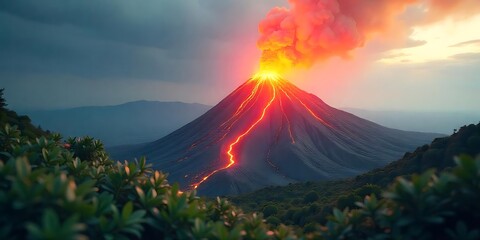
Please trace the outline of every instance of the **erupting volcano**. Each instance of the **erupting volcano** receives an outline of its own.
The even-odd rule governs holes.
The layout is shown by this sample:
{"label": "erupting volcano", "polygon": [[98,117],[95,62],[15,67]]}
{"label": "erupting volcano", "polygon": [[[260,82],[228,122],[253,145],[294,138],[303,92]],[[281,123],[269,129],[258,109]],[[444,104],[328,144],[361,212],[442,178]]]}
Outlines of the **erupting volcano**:
{"label": "erupting volcano", "polygon": [[308,67],[334,56],[349,58],[354,50],[363,46],[377,35],[393,35],[392,39],[409,32],[398,18],[409,6],[426,4],[425,22],[434,21],[440,16],[452,16],[467,9],[475,9],[474,1],[441,1],[397,0],[365,1],[343,0],[288,0],[289,7],[273,7],[259,24],[259,35],[257,46],[262,52],[259,65],[259,72],[206,113],[190,123],[159,140],[148,144],[112,149],[112,155],[118,159],[146,156],[153,167],[168,173],[170,181],[179,182],[182,188],[188,190],[196,189],[203,195],[225,195],[251,191],[265,186],[286,184],[299,181],[343,178],[356,175],[376,167],[380,167],[440,135],[434,134],[403,131],[387,128],[331,107],[315,96],[299,89],[279,75],[300,67]]}
{"label": "erupting volcano", "polygon": [[387,128],[331,107],[315,96],[301,90],[274,72],[264,71],[255,75],[206,113],[190,123],[161,139],[151,143],[113,150],[113,156],[121,159],[145,156],[154,168],[169,173],[169,181],[180,183],[182,189],[189,190],[197,189],[201,195],[224,195],[242,193],[273,185],[282,185],[298,181],[330,179],[337,179],[356,175],[376,167],[382,166],[402,156],[405,152],[430,141],[439,135],[433,134],[401,131]]}

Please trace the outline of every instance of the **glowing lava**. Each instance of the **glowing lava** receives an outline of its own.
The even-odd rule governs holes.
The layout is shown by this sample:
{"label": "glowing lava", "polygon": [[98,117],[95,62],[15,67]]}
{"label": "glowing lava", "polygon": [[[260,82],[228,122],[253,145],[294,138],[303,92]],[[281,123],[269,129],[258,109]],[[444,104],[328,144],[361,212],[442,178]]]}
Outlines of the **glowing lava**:
{"label": "glowing lava", "polygon": [[254,74],[254,75],[251,79],[251,80],[258,81],[276,81],[281,80],[281,75],[274,71],[261,71]]}
{"label": "glowing lava", "polygon": [[273,94],[270,100],[263,109],[263,110],[259,118],[244,132],[237,137],[236,137],[235,141],[230,144],[227,153],[229,157],[229,163],[224,167],[213,171],[204,177],[203,177],[201,181],[192,185],[196,189],[199,185],[205,181],[211,176],[219,171],[224,170],[232,166],[235,162],[235,156],[233,152],[234,146],[239,143],[242,138],[251,132],[256,125],[263,120],[268,109],[272,103],[275,99],[276,95],[276,88],[274,82],[280,79],[279,75],[272,72],[267,72],[263,73],[258,73],[254,75],[251,80],[257,81],[256,85],[254,89],[247,99],[244,100],[241,104],[234,116],[239,114],[239,113],[248,103],[253,97],[255,93],[260,86],[264,81],[269,81],[272,88]]}
{"label": "glowing lava", "polygon": [[[247,111],[259,109],[257,105],[250,108],[246,107],[257,97],[257,92],[266,84],[270,86],[272,94],[269,101],[265,103],[261,107],[262,110],[256,120],[247,127],[247,129],[237,136],[233,138],[235,140],[229,143],[225,154],[228,158],[228,164],[220,168],[214,170],[202,177],[201,180],[191,185],[193,189],[197,189],[199,185],[203,183],[213,175],[220,171],[225,170],[233,166],[238,158],[238,153],[235,152],[236,146],[254,130],[256,126],[266,118],[268,110],[274,101],[277,99],[283,116],[285,117],[288,124],[288,132],[291,140],[291,144],[295,144],[295,140],[293,136],[292,129],[288,116],[285,112],[282,102],[282,98],[287,99],[291,102],[295,100],[301,104],[310,115],[311,115],[322,124],[331,128],[332,126],[317,115],[297,96],[295,95],[294,91],[289,91],[286,81],[275,71],[267,71],[263,70],[255,74],[250,80],[255,83],[255,85],[250,93],[240,104],[236,111],[228,120],[221,124],[221,127],[228,125],[225,129],[230,130],[232,126],[239,119],[235,120]],[[284,93],[280,97],[279,93]],[[292,95],[293,99],[289,96]],[[224,136],[229,133],[227,132]]]}

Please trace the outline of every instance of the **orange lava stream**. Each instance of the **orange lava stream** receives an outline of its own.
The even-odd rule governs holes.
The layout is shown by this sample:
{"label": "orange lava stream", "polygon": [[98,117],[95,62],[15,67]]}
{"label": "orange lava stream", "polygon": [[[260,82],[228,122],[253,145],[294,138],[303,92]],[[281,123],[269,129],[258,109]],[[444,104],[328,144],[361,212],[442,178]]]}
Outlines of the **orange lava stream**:
{"label": "orange lava stream", "polygon": [[292,133],[290,120],[288,119],[288,115],[286,114],[284,109],[283,106],[282,100],[283,99],[279,98],[279,101],[282,113],[286,120],[288,125],[288,130],[292,145],[293,144],[295,144],[295,141]]}
{"label": "orange lava stream", "polygon": [[[224,126],[229,123],[243,111],[246,106],[253,98],[258,90],[259,86],[259,84],[257,84],[252,90],[247,98],[241,104],[237,109],[235,113],[228,119],[221,124],[218,128],[219,129],[220,129]],[[201,142],[208,138],[208,137],[212,135],[212,133],[208,133],[207,135],[196,141],[190,146],[188,150],[192,150],[197,145]],[[228,131],[223,134],[223,136],[216,140],[216,142],[221,141],[228,133]],[[226,130],[230,130],[231,126],[237,121],[235,119],[230,125],[230,127],[226,128]]]}
{"label": "orange lava stream", "polygon": [[252,90],[250,94],[240,105],[237,109],[235,113],[226,121],[219,126],[223,126],[229,122],[234,118],[240,114],[248,103],[252,100],[256,93],[258,89],[260,84],[256,84],[254,88]]}
{"label": "orange lava stream", "polygon": [[[247,98],[243,100],[233,115],[226,121],[219,126],[229,125],[228,130],[238,119],[237,117],[244,113],[246,108],[256,96],[259,89],[263,83],[267,82],[271,85],[273,93],[272,97],[264,107],[262,112],[258,119],[254,122],[241,134],[237,136],[233,142],[229,144],[229,147],[226,153],[229,161],[227,165],[221,168],[214,170],[205,176],[198,182],[190,185],[195,189],[213,175],[221,171],[229,168],[235,164],[236,156],[235,158],[234,148],[239,142],[255,128],[264,118],[268,109],[277,97],[277,90],[281,90],[288,100],[292,102],[295,101],[291,98],[294,98],[317,120],[324,125],[333,128],[332,126],[320,117],[292,91],[288,89],[288,85],[285,85],[278,76],[267,73],[251,79],[251,81],[256,81],[256,85],[251,91]],[[279,101],[280,109],[287,122],[289,135],[292,144],[295,144],[295,140],[293,136],[291,124],[290,120],[289,120],[282,103],[282,96],[279,96],[278,101]],[[228,134],[229,133],[225,133],[222,139]]]}
{"label": "orange lava stream", "polygon": [[[273,92],[273,96],[272,97],[267,104],[263,109],[261,116],[244,132],[238,136],[237,136],[236,140],[229,145],[229,150],[228,148],[227,154],[229,157],[229,164],[224,167],[213,171],[204,177],[198,183],[192,184],[193,188],[197,189],[199,185],[206,181],[207,179],[213,175],[218,172],[229,168],[233,165],[235,164],[235,156],[233,152],[234,146],[239,143],[242,139],[242,138],[248,134],[254,129],[256,125],[264,119],[266,112],[275,99],[276,97],[276,88],[273,82],[269,81],[272,87]],[[240,106],[245,105],[247,105],[244,103],[251,100],[250,96],[249,98],[245,99]],[[259,79],[255,88],[256,89],[258,89],[258,86],[262,83]],[[253,94],[249,95],[253,97]]]}
{"label": "orange lava stream", "polygon": [[329,126],[327,127],[334,128],[331,125],[315,114],[309,107],[294,94],[293,93],[293,97],[299,101],[297,102],[300,102],[307,111],[316,119],[323,124]]}

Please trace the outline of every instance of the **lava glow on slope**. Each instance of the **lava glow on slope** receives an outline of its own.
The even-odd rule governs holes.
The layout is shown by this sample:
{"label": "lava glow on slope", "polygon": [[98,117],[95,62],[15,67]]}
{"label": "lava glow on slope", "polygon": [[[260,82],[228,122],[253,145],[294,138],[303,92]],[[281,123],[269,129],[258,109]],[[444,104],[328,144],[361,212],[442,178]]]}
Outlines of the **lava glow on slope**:
{"label": "lava glow on slope", "polygon": [[[231,129],[241,115],[245,114],[248,111],[259,111],[258,117],[256,117],[252,123],[247,126],[245,130],[233,138],[232,142],[228,144],[225,154],[228,160],[225,166],[218,168],[203,176],[201,180],[191,185],[192,189],[197,189],[199,185],[200,185],[206,181],[213,175],[220,171],[225,170],[233,166],[237,162],[239,151],[237,145],[241,142],[247,140],[250,133],[255,130],[258,124],[268,116],[269,110],[272,104],[277,100],[281,111],[288,124],[288,130],[292,144],[295,144],[295,140],[292,133],[293,129],[290,125],[290,121],[287,114],[285,113],[282,102],[285,100],[298,103],[296,105],[304,107],[306,111],[322,124],[331,128],[332,126],[312,111],[308,103],[301,101],[299,97],[295,95],[295,92],[289,89],[289,85],[276,71],[261,71],[253,75],[253,76],[249,81],[255,84],[252,90],[240,104],[234,114],[220,126],[228,126],[227,129]],[[263,94],[269,92],[270,96],[260,96],[270,100],[258,105],[255,100],[259,92]],[[259,91],[260,88],[266,88],[264,87],[272,89],[269,91]]]}

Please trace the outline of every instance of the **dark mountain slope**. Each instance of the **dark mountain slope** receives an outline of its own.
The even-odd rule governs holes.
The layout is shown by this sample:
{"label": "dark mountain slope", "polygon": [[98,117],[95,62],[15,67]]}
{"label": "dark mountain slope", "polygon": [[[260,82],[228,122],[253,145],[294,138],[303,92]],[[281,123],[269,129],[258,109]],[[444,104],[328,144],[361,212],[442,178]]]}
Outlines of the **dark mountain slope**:
{"label": "dark mountain slope", "polygon": [[180,184],[185,189],[198,187],[199,192],[206,195],[233,194],[247,192],[271,185],[284,185],[292,182],[309,180],[338,179],[356,175],[377,167],[383,166],[419,145],[424,144],[441,135],[415,132],[408,132],[387,128],[331,107],[315,96],[299,89],[288,81],[280,79],[255,80],[251,79],[238,88],[213,108],[197,119],[158,141],[146,144],[112,149],[111,153],[115,159],[128,159],[145,155],[155,168],[169,173],[169,179]]}

